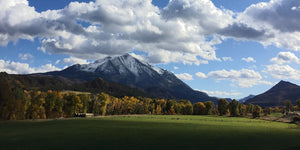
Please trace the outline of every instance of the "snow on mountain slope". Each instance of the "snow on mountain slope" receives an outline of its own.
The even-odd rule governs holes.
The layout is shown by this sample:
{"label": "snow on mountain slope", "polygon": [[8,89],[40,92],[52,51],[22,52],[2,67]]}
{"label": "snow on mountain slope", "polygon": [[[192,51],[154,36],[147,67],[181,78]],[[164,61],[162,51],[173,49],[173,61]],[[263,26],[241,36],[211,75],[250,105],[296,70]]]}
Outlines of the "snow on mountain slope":
{"label": "snow on mountain slope", "polygon": [[164,71],[163,69],[152,66],[149,64],[140,61],[128,54],[126,54],[122,56],[112,57],[107,57],[103,59],[99,60],[98,60],[93,63],[83,65],[79,66],[81,71],[92,72],[102,72],[111,73],[109,72],[113,71],[106,68],[111,68],[118,73],[122,74],[126,74],[131,73],[137,76],[141,75],[142,73],[146,73],[152,76],[157,73],[161,75],[165,72]]}
{"label": "snow on mountain slope", "polygon": [[113,57],[106,57],[106,58],[98,60],[92,63],[88,64],[84,64],[80,66],[80,70],[88,72],[95,72],[95,71],[98,67],[99,66],[106,62],[108,60],[112,58]]}

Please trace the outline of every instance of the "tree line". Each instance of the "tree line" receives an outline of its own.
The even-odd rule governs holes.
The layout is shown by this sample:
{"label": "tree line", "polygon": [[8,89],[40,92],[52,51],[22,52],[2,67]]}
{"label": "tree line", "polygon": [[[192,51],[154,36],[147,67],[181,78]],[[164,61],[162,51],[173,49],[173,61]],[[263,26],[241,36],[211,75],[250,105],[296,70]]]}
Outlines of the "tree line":
{"label": "tree line", "polygon": [[125,96],[121,98],[118,98],[105,93],[91,94],[80,92],[68,92],[54,91],[24,90],[16,86],[11,87],[10,82],[0,82],[0,119],[5,120],[34,119],[41,119],[63,117],[70,117],[77,113],[92,113],[95,115],[112,115],[135,114],[158,114],[156,115],[169,114],[171,115],[176,114],[189,115],[193,114],[193,106],[190,101],[184,100],[177,101],[175,100],[155,99],[143,97],[131,97]]}
{"label": "tree line", "polygon": [[1,92],[0,97],[0,118],[4,120],[36,119],[40,119],[64,117],[72,117],[76,113],[92,113],[95,115],[113,115],[136,114],[154,114],[159,115],[166,114],[173,115],[177,114],[188,115],[193,115],[193,107],[190,101],[184,100],[177,101],[175,100],[171,100],[159,99],[127,97],[119,98],[103,93],[96,94],[74,93],[67,93],[56,91],[51,91],[43,92],[35,90],[21,92],[17,91],[6,90],[6,92]]}
{"label": "tree line", "polygon": [[[70,117],[77,113],[92,113],[95,115],[113,115],[136,114],[170,115],[219,115],[242,116],[246,116],[250,113],[253,118],[259,117],[263,111],[266,115],[272,112],[284,112],[291,111],[298,108],[292,105],[290,101],[285,101],[285,107],[279,108],[278,107],[262,109],[260,106],[251,104],[245,105],[235,100],[229,102],[225,99],[219,99],[216,107],[212,101],[200,102],[193,104],[187,100],[175,100],[157,99],[141,97],[131,97],[125,96],[121,98],[118,98],[105,93],[91,94],[79,92],[78,93],[72,92],[50,91],[52,90],[47,91],[31,90],[27,91],[17,87],[11,88],[8,83],[0,82],[0,119],[5,120],[36,119],[40,119],[64,117]],[[297,105],[300,105],[300,99],[299,104],[297,100]]]}

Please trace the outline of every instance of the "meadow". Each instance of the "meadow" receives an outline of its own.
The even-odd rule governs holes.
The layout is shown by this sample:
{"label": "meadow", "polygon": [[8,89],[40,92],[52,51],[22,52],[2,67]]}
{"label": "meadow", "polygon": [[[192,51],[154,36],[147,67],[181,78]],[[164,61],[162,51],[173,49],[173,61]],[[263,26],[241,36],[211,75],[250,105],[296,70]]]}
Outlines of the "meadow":
{"label": "meadow", "polygon": [[22,121],[0,121],[0,150],[21,149],[27,150],[56,149],[60,149],[64,150],[69,149],[79,150],[92,149],[102,149],[106,150],[111,149],[125,150],[146,149],[152,150],[169,149],[188,149],[219,150],[223,149],[264,150],[300,150],[300,127],[294,124],[267,121],[256,119],[233,117],[207,116],[196,116],[164,115],[160,116],[156,115],[147,115],[143,116],[115,116],[96,118],[78,118],[74,119]]}

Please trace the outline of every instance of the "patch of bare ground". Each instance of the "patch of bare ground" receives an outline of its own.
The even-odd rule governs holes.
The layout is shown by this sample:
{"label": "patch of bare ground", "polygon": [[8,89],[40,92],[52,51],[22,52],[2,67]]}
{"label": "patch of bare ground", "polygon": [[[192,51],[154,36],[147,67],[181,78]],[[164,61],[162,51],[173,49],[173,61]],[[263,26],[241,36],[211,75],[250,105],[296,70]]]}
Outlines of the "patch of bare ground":
{"label": "patch of bare ground", "polygon": [[299,117],[300,119],[300,114],[295,112],[291,112],[289,113],[279,117],[271,116],[270,115],[266,116],[261,116],[260,119],[269,121],[273,121],[287,123],[293,123],[299,125],[299,129],[300,127],[300,122]]}

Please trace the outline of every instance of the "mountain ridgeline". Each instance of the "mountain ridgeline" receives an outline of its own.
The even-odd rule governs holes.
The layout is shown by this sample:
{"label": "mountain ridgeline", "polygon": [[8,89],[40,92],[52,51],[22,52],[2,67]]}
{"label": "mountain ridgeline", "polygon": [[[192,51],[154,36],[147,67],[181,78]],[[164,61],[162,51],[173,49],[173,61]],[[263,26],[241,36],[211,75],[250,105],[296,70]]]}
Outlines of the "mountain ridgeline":
{"label": "mountain ridgeline", "polygon": [[146,93],[151,96],[160,98],[173,99],[182,99],[189,100],[193,103],[201,101],[210,101],[217,102],[217,98],[213,97],[209,97],[206,93],[196,91],[191,88],[178,78],[172,73],[166,70],[155,67],[147,63],[142,62],[128,54],[116,57],[108,57],[94,62],[89,64],[82,64],[84,65],[77,64],[69,67],[61,71],[57,71],[44,73],[38,75],[43,75],[52,76],[62,80],[70,84],[78,83],[82,83],[94,80],[96,78],[101,78],[109,82],[123,84],[139,90]]}
{"label": "mountain ridgeline", "polygon": [[296,102],[296,100],[300,99],[300,86],[297,85],[286,81],[280,81],[280,82],[270,89],[264,93],[261,94],[247,100],[245,103],[246,104],[250,103],[264,107],[284,106],[284,101],[287,100],[291,100],[291,101],[294,105]]}
{"label": "mountain ridgeline", "polygon": [[57,78],[52,76],[38,75],[12,75],[2,72],[0,72],[0,84],[8,83],[7,84],[12,88],[19,88],[25,90],[33,90],[46,91],[50,90],[55,91],[62,91],[66,90],[71,91],[78,91],[94,93],[99,93],[103,92],[108,94],[112,96],[120,98],[125,96],[144,97],[149,97],[151,96],[144,92],[134,88],[121,84],[117,83],[113,83],[106,81],[101,78],[97,78],[93,80],[87,82],[81,83],[75,83],[71,85],[70,86],[69,81],[63,78]]}

